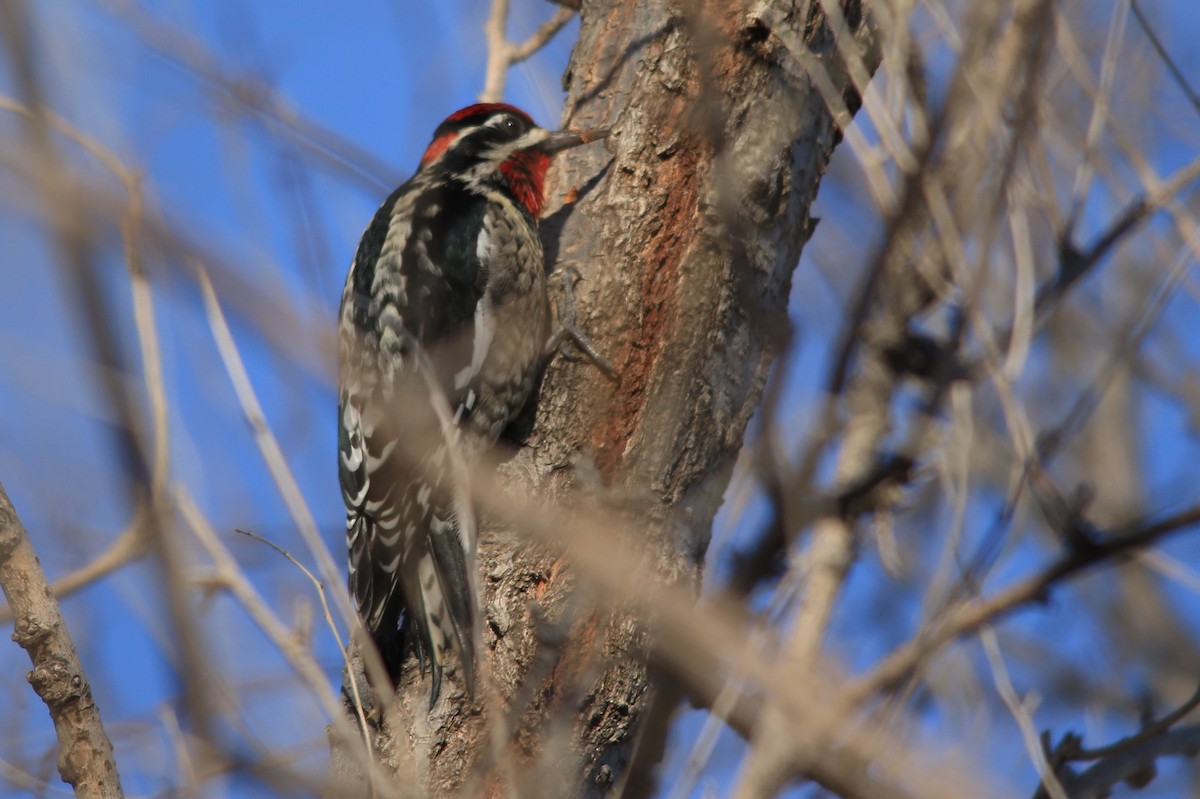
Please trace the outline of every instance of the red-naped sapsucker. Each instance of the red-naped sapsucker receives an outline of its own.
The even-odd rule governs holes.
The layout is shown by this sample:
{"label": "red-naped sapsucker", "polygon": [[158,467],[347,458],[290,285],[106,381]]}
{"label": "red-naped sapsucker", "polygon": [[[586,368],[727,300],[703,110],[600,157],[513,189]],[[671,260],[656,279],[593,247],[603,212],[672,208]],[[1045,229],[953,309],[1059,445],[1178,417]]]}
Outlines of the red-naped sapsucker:
{"label": "red-naped sapsucker", "polygon": [[436,701],[451,650],[458,652],[466,685],[473,688],[476,608],[475,521],[466,483],[473,454],[492,444],[529,399],[551,335],[544,258],[536,224],[544,202],[544,180],[553,154],[607,136],[607,131],[547,131],[537,126],[527,114],[507,104],[486,103],[457,110],[437,128],[415,175],[386,199],[363,234],[347,277],[339,311],[339,477],[346,507],[350,587],[363,621],[394,681],[410,647],[432,671],[431,705]]}

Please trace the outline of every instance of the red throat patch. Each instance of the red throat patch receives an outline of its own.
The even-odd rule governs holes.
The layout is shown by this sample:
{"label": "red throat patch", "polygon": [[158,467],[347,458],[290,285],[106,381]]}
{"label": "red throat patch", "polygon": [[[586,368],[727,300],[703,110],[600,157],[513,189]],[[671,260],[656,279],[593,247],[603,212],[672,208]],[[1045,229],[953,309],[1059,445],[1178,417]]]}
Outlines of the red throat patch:
{"label": "red throat patch", "polygon": [[508,181],[513,194],[519,203],[536,219],[540,216],[545,200],[545,179],[550,163],[551,158],[548,154],[534,150],[518,151],[500,164],[499,169]]}

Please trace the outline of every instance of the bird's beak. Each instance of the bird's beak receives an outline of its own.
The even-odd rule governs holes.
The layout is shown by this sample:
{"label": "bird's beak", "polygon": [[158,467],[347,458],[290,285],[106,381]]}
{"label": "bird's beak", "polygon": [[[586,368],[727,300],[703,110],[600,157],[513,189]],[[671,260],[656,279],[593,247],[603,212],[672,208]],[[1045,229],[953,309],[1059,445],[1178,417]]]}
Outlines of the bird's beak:
{"label": "bird's beak", "polygon": [[548,154],[552,155],[561,151],[606,138],[610,135],[611,131],[607,129],[595,129],[591,130],[565,130],[552,132],[539,144],[539,149]]}

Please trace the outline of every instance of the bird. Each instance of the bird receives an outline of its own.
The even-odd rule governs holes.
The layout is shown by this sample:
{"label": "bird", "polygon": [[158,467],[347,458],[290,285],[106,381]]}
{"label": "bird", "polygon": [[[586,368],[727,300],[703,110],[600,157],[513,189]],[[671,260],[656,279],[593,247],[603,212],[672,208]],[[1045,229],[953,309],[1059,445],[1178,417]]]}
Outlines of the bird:
{"label": "bird", "polygon": [[345,281],[339,312],[338,450],[340,487],[345,506],[350,589],[359,615],[394,685],[409,652],[415,651],[423,676],[428,662],[431,676],[430,708],[437,703],[444,673],[456,652],[465,688],[473,695],[478,606],[475,569],[476,520],[469,494],[469,468],[523,409],[533,390],[553,337],[544,254],[538,231],[547,171],[555,154],[609,136],[608,130],[546,130],[525,112],[507,103],[478,103],[453,112],[436,128],[413,176],[391,193],[375,213],[360,240]]}

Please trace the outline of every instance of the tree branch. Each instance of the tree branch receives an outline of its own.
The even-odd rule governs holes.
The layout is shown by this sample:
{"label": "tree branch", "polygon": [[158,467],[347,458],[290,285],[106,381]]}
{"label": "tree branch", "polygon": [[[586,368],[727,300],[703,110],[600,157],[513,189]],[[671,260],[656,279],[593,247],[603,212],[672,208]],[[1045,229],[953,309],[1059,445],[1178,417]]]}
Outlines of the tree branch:
{"label": "tree branch", "polygon": [[137,34],[149,49],[166,63],[195,78],[210,90],[214,100],[226,107],[240,109],[249,118],[265,123],[330,170],[348,176],[370,190],[390,189],[401,181],[395,167],[341,135],[300,114],[292,104],[267,82],[246,74],[236,74],[225,68],[221,61],[199,38],[161,22],[139,5],[128,0],[92,0]]}
{"label": "tree branch", "polygon": [[929,624],[925,633],[889,655],[867,675],[850,688],[851,704],[859,705],[880,691],[891,689],[913,674],[918,667],[946,644],[997,620],[1020,606],[1043,599],[1054,586],[1108,560],[1123,556],[1156,542],[1166,536],[1200,524],[1200,506],[1196,506],[1156,522],[1146,523],[1104,539],[1091,539],[1063,553],[1057,561],[1038,573],[988,598],[968,601],[947,612],[943,619]]}
{"label": "tree branch", "polygon": [[1179,755],[1194,756],[1200,753],[1200,725],[1191,725],[1149,738],[1110,754],[1077,776],[1064,777],[1063,782],[1070,799],[1104,799],[1110,795],[1111,789],[1122,781],[1137,787],[1145,786],[1155,775],[1155,763],[1158,758]]}
{"label": "tree branch", "polygon": [[509,13],[509,0],[493,0],[490,15],[484,27],[488,48],[488,56],[483,90],[478,98],[482,102],[498,102],[503,99],[508,70],[514,65],[527,59],[543,47],[575,16],[578,6],[573,9],[564,4],[559,7],[551,19],[544,22],[522,43],[513,43],[507,39],[507,28]]}
{"label": "tree branch", "polygon": [[59,743],[58,769],[62,779],[75,789],[76,796],[91,799],[116,799],[123,796],[110,741],[104,729],[85,674],[56,600],[25,530],[2,485],[0,485],[0,585],[16,620],[13,638],[29,655],[33,668],[27,678],[48,708]]}

